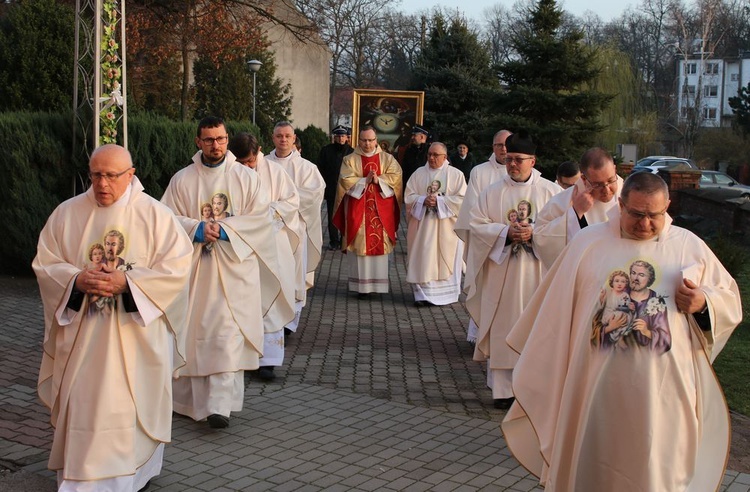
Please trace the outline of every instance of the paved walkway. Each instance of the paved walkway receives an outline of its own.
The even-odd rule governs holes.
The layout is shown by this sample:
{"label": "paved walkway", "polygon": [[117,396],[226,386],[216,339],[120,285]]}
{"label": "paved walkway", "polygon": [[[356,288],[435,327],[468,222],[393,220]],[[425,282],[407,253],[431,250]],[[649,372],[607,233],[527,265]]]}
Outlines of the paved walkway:
{"label": "paved walkway", "polygon": [[[504,413],[493,408],[483,365],[472,361],[472,347],[464,340],[468,317],[461,304],[445,307],[415,308],[405,277],[403,240],[391,263],[391,293],[362,300],[347,292],[346,265],[342,253],[326,251],[299,330],[287,341],[287,361],[272,384],[264,384],[248,374],[244,410],[232,418],[229,429],[217,431],[183,417],[175,416],[172,444],[167,447],[163,473],[153,481],[150,491],[371,491],[375,490],[432,491],[542,491],[537,482],[511,457],[498,427]],[[52,437],[47,410],[40,405],[35,392],[43,330],[43,316],[35,280],[0,277],[0,491],[54,492],[53,474],[45,469]],[[750,492],[750,475],[728,471],[722,489],[728,492]]]}

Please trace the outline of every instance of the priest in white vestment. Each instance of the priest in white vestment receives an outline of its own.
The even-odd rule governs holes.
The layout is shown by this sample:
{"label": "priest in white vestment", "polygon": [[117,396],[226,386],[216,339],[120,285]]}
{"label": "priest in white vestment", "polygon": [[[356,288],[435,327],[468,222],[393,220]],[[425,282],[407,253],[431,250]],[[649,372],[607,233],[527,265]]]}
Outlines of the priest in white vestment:
{"label": "priest in white vestment", "polygon": [[414,172],[406,185],[404,200],[408,218],[407,243],[408,252],[407,263],[407,281],[411,284],[416,306],[447,305],[458,301],[461,290],[463,243],[453,231],[467,187],[463,174],[458,168],[451,166],[447,158],[447,147],[439,142],[434,142],[428,150],[427,163]]}
{"label": "priest in white vestment", "polygon": [[[314,285],[315,272],[320,261],[322,249],[322,234],[321,207],[325,190],[325,182],[316,165],[302,157],[295,147],[296,137],[293,126],[288,122],[282,121],[275,125],[273,133],[274,150],[264,158],[278,164],[287,172],[296,186],[299,197],[299,214],[301,229],[302,250],[295,256],[297,260],[296,266],[298,279],[297,292],[298,298]],[[296,303],[296,318],[285,326],[291,332],[297,332],[301,311],[306,302],[306,297]]]}
{"label": "priest in white vestment", "polygon": [[387,293],[389,289],[389,258],[397,240],[402,190],[402,170],[395,158],[380,148],[374,128],[365,125],[358,134],[358,147],[343,159],[339,177],[334,208],[334,224],[342,233],[341,249],[347,253],[349,269],[349,291],[357,292],[359,298],[365,298],[371,293]]}
{"label": "priest in white vestment", "polygon": [[[281,294],[267,301],[268,307],[264,314],[264,332],[263,355],[260,361],[258,375],[261,380],[268,381],[275,379],[274,367],[283,365],[285,347],[284,326],[294,320],[296,300],[304,300],[304,291],[300,299],[296,299],[295,251],[301,250],[300,245],[299,196],[290,176],[277,164],[264,158],[257,140],[253,135],[241,131],[230,140],[228,150],[236,156],[236,161],[255,171],[258,175],[262,187],[268,191],[270,200],[269,212],[274,224],[274,235],[278,256],[279,271],[277,273],[281,283]],[[256,296],[257,292],[250,292],[250,296]]]}
{"label": "priest in white vestment", "polygon": [[[263,351],[265,301],[276,298],[280,290],[278,259],[267,189],[262,185],[256,172],[236,162],[234,155],[227,151],[228,136],[222,119],[207,116],[199,123],[196,144],[200,149],[193,157],[193,162],[175,174],[161,200],[173,210],[194,244],[192,276],[190,282],[190,308],[186,351],[187,361],[174,384],[174,407],[176,412],[198,421],[206,419],[212,428],[228,427],[230,413],[242,410],[244,395],[244,370],[258,370]],[[218,195],[227,203],[226,210],[209,218],[202,217],[203,205]],[[262,289],[269,291],[254,297]]]}
{"label": "priest in white vestment", "polygon": [[[489,160],[474,167],[471,171],[465,196],[454,227],[455,232],[464,243],[463,258],[465,263],[470,241],[469,215],[481,192],[493,183],[501,179],[507,172],[504,160],[507,154],[505,143],[511,132],[507,130],[500,130],[493,136],[493,152],[490,156]],[[467,342],[476,343],[478,329],[475,321],[470,318],[467,334]]]}
{"label": "priest in white vestment", "polygon": [[471,240],[467,257],[466,280],[467,294],[466,307],[479,328],[474,359],[480,361],[488,360],[488,385],[492,390],[495,408],[508,409],[512,401],[511,375],[518,355],[505,344],[505,338],[534,292],[543,275],[542,265],[535,250],[534,222],[538,213],[553,196],[561,191],[559,186],[533,172],[536,148],[530,136],[524,132],[514,134],[506,141],[508,152],[506,159],[508,174],[482,192],[471,213],[470,228]]}
{"label": "priest in white vestment", "polygon": [[105,490],[135,492],[146,486],[149,480],[160,473],[165,442],[170,442],[172,411],[171,380],[175,368],[184,364],[184,347],[181,334],[187,318],[188,281],[192,249],[190,241],[169,209],[144,193],[143,187],[135,176],[130,153],[118,145],[105,145],[93,151],[88,169],[92,184],[86,193],[65,201],[54,210],[40,234],[37,255],[32,266],[37,276],[44,308],[45,332],[38,390],[41,400],[50,410],[54,436],[48,467],[57,471],[59,491]]}
{"label": "priest in white vestment", "polygon": [[615,164],[609,152],[601,148],[593,148],[586,151],[581,158],[580,166],[581,178],[572,186],[552,198],[537,216],[535,231],[535,248],[539,253],[545,269],[549,269],[558,256],[575,235],[587,226],[606,221],[609,210],[617,205],[623,180],[617,174]]}
{"label": "priest in white vestment", "polygon": [[[501,426],[510,450],[523,466],[540,478],[541,483],[549,492],[716,491],[722,483],[730,446],[729,416],[726,403],[711,365],[743,316],[738,286],[704,242],[689,231],[672,225],[666,211],[669,204],[667,185],[656,175],[636,172],[625,181],[618,206],[609,211],[608,221],[588,227],[575,236],[548,274],[506,340],[521,355],[512,378],[516,400]],[[623,301],[611,302],[615,294],[624,293]],[[617,279],[625,276],[624,286]]]}

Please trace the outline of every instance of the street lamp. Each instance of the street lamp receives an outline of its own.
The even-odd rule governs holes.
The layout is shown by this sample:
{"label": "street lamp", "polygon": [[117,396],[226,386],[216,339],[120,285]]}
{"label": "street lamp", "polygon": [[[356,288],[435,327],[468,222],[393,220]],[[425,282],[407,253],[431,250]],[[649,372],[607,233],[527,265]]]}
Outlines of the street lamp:
{"label": "street lamp", "polygon": [[253,117],[252,119],[254,126],[256,122],[256,74],[263,64],[258,60],[253,59],[247,62],[248,65],[253,74]]}

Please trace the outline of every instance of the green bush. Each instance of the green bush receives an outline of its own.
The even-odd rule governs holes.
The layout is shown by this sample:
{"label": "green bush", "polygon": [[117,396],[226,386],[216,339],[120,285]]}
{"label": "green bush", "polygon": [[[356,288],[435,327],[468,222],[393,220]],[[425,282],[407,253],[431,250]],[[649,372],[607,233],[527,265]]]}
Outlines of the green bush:
{"label": "green bush", "polygon": [[303,130],[295,130],[296,136],[302,140],[302,156],[306,159],[316,164],[317,162],[321,148],[331,142],[327,134],[321,129],[313,125],[309,125]]}
{"label": "green bush", "polygon": [[[4,191],[0,196],[0,208],[5,214],[10,241],[0,243],[0,273],[29,273],[31,261],[35,255],[38,236],[48,217],[56,205],[89,187],[86,177],[87,159],[83,147],[73,155],[72,142],[74,124],[72,114],[19,113],[0,113],[0,143],[6,151],[4,159],[0,160],[0,185]],[[174,173],[189,164],[196,149],[194,141],[198,122],[181,122],[150,114],[141,114],[128,119],[128,139],[137,175],[150,195],[159,200]],[[230,136],[241,131],[248,131],[257,135],[259,130],[249,122],[226,122]],[[79,133],[76,140],[80,144],[83,138]],[[259,138],[263,146],[265,139]]]}

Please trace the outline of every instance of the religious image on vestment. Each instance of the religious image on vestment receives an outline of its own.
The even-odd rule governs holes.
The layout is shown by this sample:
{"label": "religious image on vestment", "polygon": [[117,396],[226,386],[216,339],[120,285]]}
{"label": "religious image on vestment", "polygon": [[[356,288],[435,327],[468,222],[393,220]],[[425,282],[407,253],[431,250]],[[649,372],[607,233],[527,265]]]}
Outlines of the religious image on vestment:
{"label": "religious image on vestment", "polygon": [[[530,201],[525,199],[519,201],[517,205],[509,210],[506,216],[509,225],[522,224],[533,224],[532,213],[532,206]],[[512,254],[517,254],[524,250],[530,253],[533,252],[533,247],[527,242],[522,243],[514,243],[511,248]]]}
{"label": "religious image on vestment", "polygon": [[[433,180],[427,188],[427,195],[438,196],[444,196],[444,187],[443,183],[439,180]],[[437,206],[433,207],[428,207],[426,211],[437,213]]]}
{"label": "religious image on vestment", "polygon": [[658,294],[650,288],[656,282],[656,271],[652,264],[644,260],[639,259],[634,261],[626,268],[616,269],[609,273],[605,285],[601,291],[592,323],[591,344],[605,350],[627,350],[639,347],[648,347],[660,353],[669,351],[671,344],[671,334],[668,322],[666,296]]}
{"label": "religious image on vestment", "polygon": [[[229,199],[226,193],[217,192],[213,195],[209,201],[203,202],[200,206],[200,211],[201,221],[212,224],[219,220],[223,219],[232,215],[229,211]],[[203,245],[203,252],[207,254],[210,253],[213,247],[213,243],[207,243]]]}
{"label": "religious image on vestment", "polygon": [[[127,262],[120,256],[123,252],[125,247],[125,239],[123,234],[119,231],[115,229],[110,229],[103,237],[103,244],[97,241],[91,245],[88,250],[88,261],[86,268],[91,269],[96,268],[99,264],[110,268],[125,271],[132,270],[132,265],[136,262]],[[114,297],[103,297],[91,294],[89,298],[91,309],[106,314],[110,314],[115,306],[116,301]]]}

